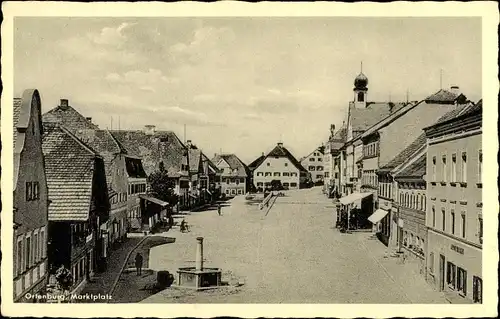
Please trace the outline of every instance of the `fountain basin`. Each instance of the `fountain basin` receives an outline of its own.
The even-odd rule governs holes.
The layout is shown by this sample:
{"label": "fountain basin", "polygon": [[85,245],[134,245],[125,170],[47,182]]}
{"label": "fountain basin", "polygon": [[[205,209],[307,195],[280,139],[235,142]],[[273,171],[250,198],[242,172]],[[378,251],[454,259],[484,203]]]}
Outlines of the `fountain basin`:
{"label": "fountain basin", "polygon": [[178,278],[177,279],[177,287],[185,288],[189,288],[198,290],[211,289],[221,286],[221,270],[218,268],[204,268],[199,270],[195,267],[180,267],[177,271]]}

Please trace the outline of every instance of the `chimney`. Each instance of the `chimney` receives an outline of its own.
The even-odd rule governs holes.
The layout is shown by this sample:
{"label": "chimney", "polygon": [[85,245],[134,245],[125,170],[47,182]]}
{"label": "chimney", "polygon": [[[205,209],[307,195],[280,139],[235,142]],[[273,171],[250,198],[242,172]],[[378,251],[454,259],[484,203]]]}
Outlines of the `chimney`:
{"label": "chimney", "polygon": [[260,154],[263,156],[265,156],[265,153],[263,152]]}
{"label": "chimney", "polygon": [[278,142],[277,144],[279,147],[283,147],[283,143],[282,142]]}
{"label": "chimney", "polygon": [[67,110],[69,106],[69,102],[68,99],[60,99],[60,108],[63,110]]}
{"label": "chimney", "polygon": [[144,128],[144,133],[147,135],[154,135],[155,133],[155,125],[145,125]]}
{"label": "chimney", "polygon": [[461,92],[460,91],[459,86],[451,86],[450,91],[454,94],[458,96],[458,94],[459,96]]}
{"label": "chimney", "polygon": [[86,117],[86,120],[90,122],[91,124],[92,122],[92,117]]}
{"label": "chimney", "polygon": [[186,143],[187,148],[190,149],[192,145],[192,141],[191,140],[187,140]]}
{"label": "chimney", "polygon": [[335,130],[335,126],[336,125],[332,124],[331,123],[330,128],[331,137],[333,137]]}

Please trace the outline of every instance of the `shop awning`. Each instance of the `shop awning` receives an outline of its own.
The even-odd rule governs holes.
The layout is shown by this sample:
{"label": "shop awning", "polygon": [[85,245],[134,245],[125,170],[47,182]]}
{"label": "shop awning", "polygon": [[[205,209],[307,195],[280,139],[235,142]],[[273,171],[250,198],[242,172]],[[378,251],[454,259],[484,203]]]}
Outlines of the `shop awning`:
{"label": "shop awning", "polygon": [[388,211],[381,209],[377,209],[372,215],[368,217],[368,220],[374,224],[378,223],[379,221],[385,217],[388,213]]}
{"label": "shop awning", "polygon": [[346,205],[350,204],[356,201],[369,196],[373,194],[372,193],[366,192],[364,193],[353,193],[343,197],[339,200],[341,204]]}
{"label": "shop awning", "polygon": [[145,195],[144,194],[140,194],[139,197],[144,200],[151,202],[160,206],[164,207],[169,205],[168,202],[163,201],[154,197]]}

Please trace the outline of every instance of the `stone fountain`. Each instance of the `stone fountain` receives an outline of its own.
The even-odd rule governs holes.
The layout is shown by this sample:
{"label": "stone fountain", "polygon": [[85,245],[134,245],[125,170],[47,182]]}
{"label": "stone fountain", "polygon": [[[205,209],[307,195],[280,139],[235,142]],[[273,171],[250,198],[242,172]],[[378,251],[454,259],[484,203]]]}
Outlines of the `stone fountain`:
{"label": "stone fountain", "polygon": [[177,272],[178,275],[177,286],[183,288],[188,288],[200,290],[215,288],[221,286],[221,270],[218,268],[206,268],[203,264],[203,237],[197,237],[196,263],[194,267],[180,267]]}

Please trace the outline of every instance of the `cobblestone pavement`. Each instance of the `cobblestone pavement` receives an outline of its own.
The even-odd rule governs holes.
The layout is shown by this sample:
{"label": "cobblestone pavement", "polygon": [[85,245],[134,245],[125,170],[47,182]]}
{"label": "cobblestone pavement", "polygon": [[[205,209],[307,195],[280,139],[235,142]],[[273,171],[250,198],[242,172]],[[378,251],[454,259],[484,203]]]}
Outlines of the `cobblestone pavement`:
{"label": "cobblestone pavement", "polygon": [[123,243],[122,243],[112,251],[108,257],[108,263],[106,271],[100,273],[96,273],[94,277],[91,282],[88,282],[82,292],[82,294],[88,293],[91,294],[107,294],[112,287],[114,282],[120,274],[120,272],[130,250],[134,248],[141,239],[142,238],[126,238]]}
{"label": "cobblestone pavement", "polygon": [[[423,277],[391,275],[392,266],[381,260],[386,248],[382,243],[368,240],[369,234],[365,233],[343,234],[333,227],[335,219],[333,203],[322,194],[319,187],[305,190],[289,191],[286,197],[280,197],[266,216],[264,210],[259,210],[257,205],[247,205],[241,196],[231,201],[231,205],[223,208],[221,217],[215,210],[189,214],[186,219],[191,226],[191,232],[182,234],[177,231],[169,232],[169,237],[176,237],[176,243],[156,247],[151,250],[149,265],[154,270],[167,270],[174,273],[178,267],[194,265],[197,235],[205,238],[204,254],[206,267],[218,267],[225,271],[231,271],[244,285],[235,289],[227,288],[211,291],[195,293],[191,292],[183,293],[175,289],[167,289],[142,301],[154,303],[354,303],[416,303],[439,302],[439,296],[430,294]],[[407,270],[396,272],[404,274]]]}

